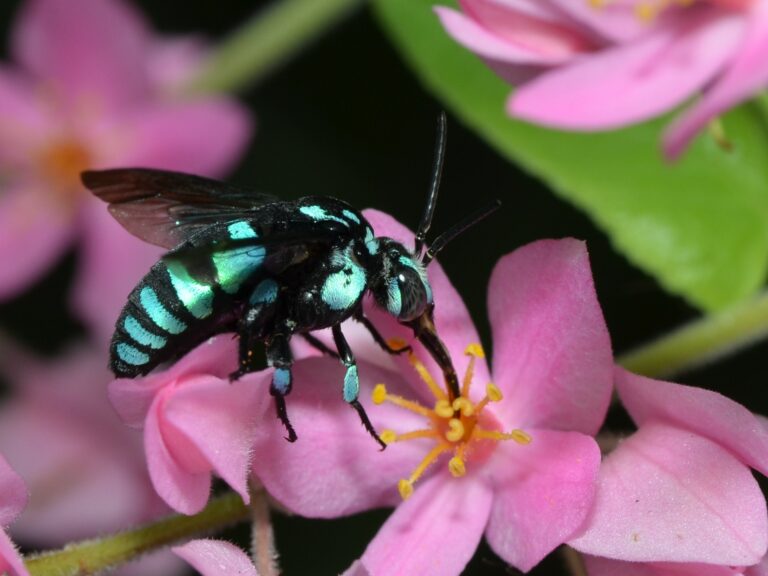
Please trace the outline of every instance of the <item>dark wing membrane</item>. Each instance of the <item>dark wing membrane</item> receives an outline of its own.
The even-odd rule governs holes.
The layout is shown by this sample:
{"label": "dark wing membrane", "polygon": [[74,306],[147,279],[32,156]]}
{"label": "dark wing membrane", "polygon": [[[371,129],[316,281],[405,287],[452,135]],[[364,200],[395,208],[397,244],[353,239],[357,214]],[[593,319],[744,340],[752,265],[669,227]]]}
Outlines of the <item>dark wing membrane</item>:
{"label": "dark wing membrane", "polygon": [[173,248],[189,238],[201,229],[214,224],[243,218],[259,207],[280,201],[272,196],[248,191],[222,182],[193,175],[152,169],[128,168],[99,171],[86,171],[81,174],[83,184],[98,197],[108,203],[109,211],[126,230],[145,241],[167,248]]}

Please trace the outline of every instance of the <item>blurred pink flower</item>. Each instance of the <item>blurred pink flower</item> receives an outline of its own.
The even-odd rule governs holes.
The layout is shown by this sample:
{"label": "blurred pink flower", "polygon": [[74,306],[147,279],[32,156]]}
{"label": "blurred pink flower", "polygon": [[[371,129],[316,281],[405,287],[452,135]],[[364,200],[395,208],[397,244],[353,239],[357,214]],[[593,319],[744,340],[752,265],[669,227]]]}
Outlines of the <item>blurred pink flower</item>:
{"label": "blurred pink flower", "polygon": [[84,250],[74,295],[76,309],[106,339],[127,293],[156,258],[160,251],[130,236],[107,213],[103,204],[91,198],[78,181],[82,169],[140,165],[214,175],[231,167],[244,148],[251,131],[248,113],[232,99],[221,97],[172,97],[168,79],[183,80],[200,59],[200,51],[191,40],[164,41],[154,37],[138,13],[122,0],[26,0],[13,27],[11,51],[16,66],[0,66],[0,169],[5,187],[0,202],[0,258],[5,263],[0,274],[0,298],[13,297],[37,279],[77,240]]}
{"label": "blurred pink flower", "polygon": [[[129,528],[169,512],[156,494],[149,480],[140,439],[117,420],[105,394],[106,384],[111,378],[104,364],[103,354],[93,348],[82,347],[71,350],[60,358],[46,362],[20,350],[5,340],[2,347],[2,372],[12,385],[11,393],[0,408],[0,451],[9,457],[29,487],[30,499],[24,513],[13,526],[14,537],[31,546],[42,547],[60,546],[72,541]],[[159,552],[120,570],[119,574],[176,573],[181,563],[167,552]]]}
{"label": "blurred pink flower", "polygon": [[30,576],[19,553],[4,530],[12,523],[25,507],[27,500],[27,491],[23,481],[10,467],[3,456],[0,456],[0,574],[6,574],[10,576]]}
{"label": "blurred pink flower", "polygon": [[[336,359],[312,357],[295,362],[295,384],[287,405],[300,439],[293,445],[282,440],[284,432],[274,418],[263,418],[254,450],[254,472],[270,494],[292,511],[310,517],[334,517],[401,502],[396,485],[407,501],[400,503],[361,557],[362,567],[374,575],[459,574],[484,535],[501,558],[526,571],[577,531],[588,513],[595,491],[600,455],[594,439],[608,405],[611,388],[612,360],[609,338],[596,297],[584,244],[573,240],[536,242],[503,258],[496,267],[489,285],[489,308],[494,337],[494,383],[486,391],[492,404],[482,405],[483,391],[470,388],[470,380],[489,383],[489,371],[477,345],[470,348],[474,356],[464,356],[466,345],[480,341],[463,302],[437,263],[428,268],[436,303],[436,326],[460,371],[470,371],[462,398],[462,420],[452,424],[453,410],[439,417],[440,407],[406,359],[385,354],[351,323],[343,325],[358,360],[362,389],[383,404],[367,409],[375,426],[391,444],[383,453],[362,429],[356,414],[340,400],[343,370]],[[385,214],[369,210],[365,213],[378,235],[388,236],[409,244],[414,235]],[[409,337],[409,332],[384,313],[369,306],[367,312],[385,336]],[[416,363],[424,363],[434,375],[439,373],[420,344],[414,344]],[[396,397],[419,398],[424,406],[415,412],[401,408]],[[441,452],[453,454],[450,463],[425,467]],[[418,429],[417,438],[407,442],[408,431]]]}
{"label": "blurred pink flower", "polygon": [[239,576],[258,576],[258,572],[249,557],[242,549],[226,541],[209,539],[197,539],[172,548],[173,552],[188,563],[203,576],[220,576],[224,574],[235,574]]}
{"label": "blurred pink flower", "polygon": [[600,482],[594,510],[584,532],[568,544],[587,554],[632,562],[674,562],[719,565],[722,570],[711,569],[713,574],[723,573],[723,568],[752,566],[762,560],[768,548],[768,518],[765,499],[749,468],[764,474],[768,471],[768,430],[758,418],[742,406],[714,392],[645,378],[617,369],[616,384],[621,399],[639,429],[605,458],[600,474]]}
{"label": "blurred pink flower", "polygon": [[269,380],[271,373],[263,372],[249,375],[231,383],[228,376],[237,365],[236,341],[227,333],[200,345],[167,370],[154,373],[142,378],[114,380],[109,388],[109,397],[124,422],[132,426],[143,428],[145,454],[152,482],[158,494],[170,506],[183,514],[193,514],[200,511],[208,500],[213,473],[217,474],[249,503],[247,480],[251,456],[251,444],[256,434],[257,414],[262,413],[262,404],[269,403]]}
{"label": "blurred pink flower", "polygon": [[446,30],[453,38],[483,58],[500,76],[519,87],[509,98],[506,111],[513,116],[551,127],[587,131],[618,128],[660,115],[702,92],[703,96],[672,124],[664,136],[664,153],[672,159],[681,153],[691,140],[709,121],[768,85],[768,2],[757,0],[459,0],[464,13],[442,7],[435,8]]}

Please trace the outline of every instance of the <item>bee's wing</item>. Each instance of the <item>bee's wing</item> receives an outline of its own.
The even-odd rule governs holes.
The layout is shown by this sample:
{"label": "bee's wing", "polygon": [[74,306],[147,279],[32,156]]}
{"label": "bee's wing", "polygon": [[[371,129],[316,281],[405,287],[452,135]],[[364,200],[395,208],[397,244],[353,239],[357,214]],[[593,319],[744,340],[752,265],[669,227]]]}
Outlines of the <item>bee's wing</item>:
{"label": "bee's wing", "polygon": [[109,204],[108,209],[118,222],[132,234],[150,243],[166,248],[173,248],[189,238],[202,228],[214,224],[247,217],[249,213],[266,204],[278,202],[274,197],[245,190],[222,182],[188,174],[150,169],[127,168],[99,171],[86,171],[81,174],[83,184],[97,196]]}

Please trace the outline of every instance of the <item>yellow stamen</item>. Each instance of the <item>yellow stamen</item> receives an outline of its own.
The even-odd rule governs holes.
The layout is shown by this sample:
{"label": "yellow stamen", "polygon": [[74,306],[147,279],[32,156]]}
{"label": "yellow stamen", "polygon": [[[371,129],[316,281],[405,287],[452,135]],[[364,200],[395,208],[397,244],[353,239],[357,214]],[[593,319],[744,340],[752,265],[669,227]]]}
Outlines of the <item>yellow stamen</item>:
{"label": "yellow stamen", "polygon": [[447,399],[444,399],[436,401],[434,409],[434,413],[438,416],[442,418],[451,418],[454,414],[454,410],[452,406]]}
{"label": "yellow stamen", "polygon": [[466,469],[465,464],[463,460],[457,456],[454,456],[449,462],[448,466],[450,472],[452,476],[457,478],[466,475]]}
{"label": "yellow stamen", "polygon": [[374,389],[372,395],[372,400],[377,405],[387,401],[408,410],[424,416],[431,416],[432,412],[427,408],[413,401],[409,400],[397,395],[390,394],[386,391],[386,387],[382,384],[378,384]]}
{"label": "yellow stamen", "polygon": [[[472,403],[469,392],[474,374],[475,363],[478,358],[484,358],[484,352],[478,343],[467,347],[466,352],[470,357],[462,385],[461,396],[450,400],[429,373],[424,365],[412,353],[408,356],[411,364],[429,388],[436,400],[432,409],[388,392],[384,384],[378,384],[374,389],[372,396],[374,403],[380,404],[386,401],[428,418],[430,427],[399,434],[391,430],[383,430],[381,437],[385,444],[417,439],[433,439],[435,444],[409,477],[398,482],[398,489],[402,498],[406,499],[412,495],[416,483],[428,467],[445,452],[454,452],[448,463],[448,470],[453,477],[461,477],[467,473],[467,455],[480,458],[487,457],[487,449],[474,450],[473,442],[494,442],[511,440],[522,445],[530,443],[532,439],[525,431],[515,429],[507,433],[482,427],[481,420],[482,413],[488,404],[501,401],[503,397],[501,390],[492,383],[487,383],[485,396],[480,402]],[[489,422],[497,422],[492,417]]]}
{"label": "yellow stamen", "polygon": [[409,353],[408,356],[409,363],[413,366],[419,375],[429,388],[431,392],[436,399],[442,399],[446,398],[446,394],[442,389],[435,381],[425,366],[413,353]]}
{"label": "yellow stamen", "polygon": [[458,442],[464,437],[465,433],[465,428],[463,423],[459,419],[455,418],[451,418],[448,422],[448,431],[445,432],[445,438],[450,442]]}
{"label": "yellow stamen", "polygon": [[402,499],[407,500],[412,494],[414,489],[413,487],[413,483],[405,479],[401,479],[398,483],[398,490]]}
{"label": "yellow stamen", "polygon": [[387,340],[387,343],[392,350],[398,351],[403,349],[407,347],[408,343],[404,340],[399,338],[391,338]]}

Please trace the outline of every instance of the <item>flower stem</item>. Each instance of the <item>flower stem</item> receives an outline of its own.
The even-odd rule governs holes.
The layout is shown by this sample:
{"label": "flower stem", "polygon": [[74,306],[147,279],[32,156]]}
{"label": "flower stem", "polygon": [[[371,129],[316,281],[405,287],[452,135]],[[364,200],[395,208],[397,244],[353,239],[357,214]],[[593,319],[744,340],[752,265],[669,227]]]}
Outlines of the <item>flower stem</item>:
{"label": "flower stem", "polygon": [[270,507],[265,490],[253,491],[251,507],[251,522],[252,526],[251,541],[251,555],[258,572],[259,576],[278,576],[280,572],[277,552],[274,541],[274,533],[271,522]]}
{"label": "flower stem", "polygon": [[673,375],[707,363],[737,351],[758,340],[768,336],[768,290],[749,301],[692,322],[652,342],[618,357],[617,362],[628,370],[643,375],[657,377]]}
{"label": "flower stem", "polygon": [[99,539],[90,540],[68,545],[62,549],[28,557],[25,563],[31,576],[88,576],[135,559],[145,553],[178,541],[214,531],[247,519],[251,511],[242,501],[241,497],[233,492],[214,499],[199,513],[193,516],[173,515],[142,527]]}
{"label": "flower stem", "polygon": [[186,88],[192,92],[236,91],[256,82],[343,18],[356,7],[362,5],[365,0],[281,0],[256,14],[238,30],[218,46],[205,62],[199,75]]}

